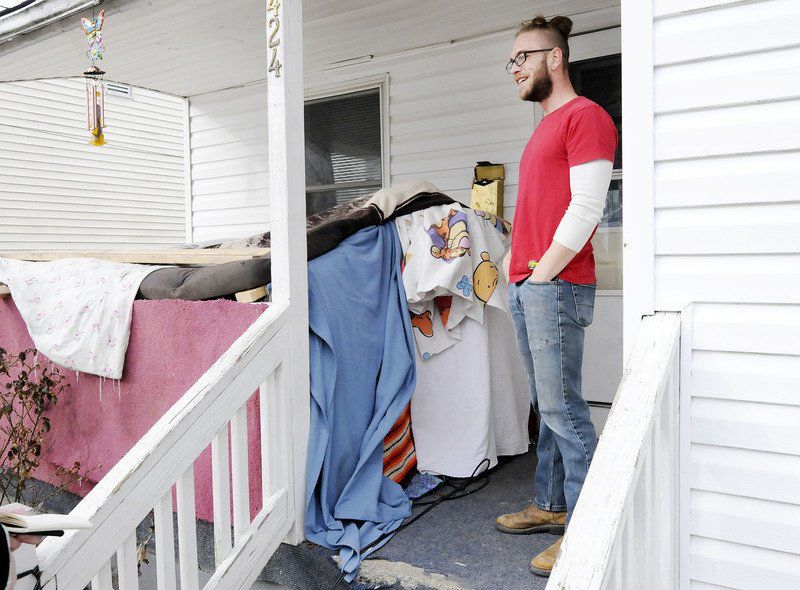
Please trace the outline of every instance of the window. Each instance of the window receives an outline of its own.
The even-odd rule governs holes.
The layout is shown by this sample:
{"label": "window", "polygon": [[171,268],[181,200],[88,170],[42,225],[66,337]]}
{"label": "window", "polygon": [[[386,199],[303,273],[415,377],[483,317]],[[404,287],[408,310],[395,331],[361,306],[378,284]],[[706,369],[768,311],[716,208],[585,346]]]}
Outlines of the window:
{"label": "window", "polygon": [[376,88],[370,90],[309,101],[305,105],[306,177],[306,202],[308,215],[314,214],[346,201],[369,195],[381,188],[383,179],[380,90]]}
{"label": "window", "polygon": [[[570,64],[570,76],[573,86],[578,94],[586,97],[602,106],[610,115],[616,126],[620,139],[622,131],[621,73],[621,54],[586,60]],[[622,150],[620,141],[615,156],[614,169],[622,169]]]}
{"label": "window", "polygon": [[622,148],[621,144],[622,130],[621,75],[621,54],[577,62],[570,65],[570,77],[577,93],[586,97],[602,106],[611,116],[617,128],[618,135],[620,139],[615,156],[614,165],[614,172],[609,190],[606,207],[601,225],[608,227],[620,227],[622,223]]}
{"label": "window", "polygon": [[617,128],[619,142],[615,156],[614,169],[607,197],[604,215],[593,241],[597,266],[598,288],[606,290],[622,290],[622,284],[622,163],[622,146],[621,55],[617,54],[573,63],[570,64],[570,77],[577,93],[587,97],[600,105],[609,113]]}

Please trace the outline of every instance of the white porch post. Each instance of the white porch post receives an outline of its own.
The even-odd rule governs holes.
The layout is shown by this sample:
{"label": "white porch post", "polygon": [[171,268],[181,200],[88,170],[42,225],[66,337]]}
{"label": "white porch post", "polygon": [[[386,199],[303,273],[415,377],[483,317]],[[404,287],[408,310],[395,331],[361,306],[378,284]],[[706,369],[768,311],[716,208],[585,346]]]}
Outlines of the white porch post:
{"label": "white porch post", "polygon": [[622,79],[622,107],[624,124],[622,133],[625,203],[623,207],[623,344],[625,365],[636,341],[643,316],[654,314],[655,282],[654,257],[654,155],[653,0],[621,0]]}
{"label": "white porch post", "polygon": [[309,426],[309,364],[308,341],[307,258],[305,223],[305,187],[302,10],[302,0],[267,0],[268,73],[267,77],[269,161],[269,190],[272,221],[271,232],[273,302],[289,302],[291,341],[289,376],[292,423],[291,436],[293,464],[289,469],[294,481],[294,497],[289,499],[296,523],[289,535],[289,542],[299,543],[303,538],[303,521],[305,510],[305,480],[307,445]]}

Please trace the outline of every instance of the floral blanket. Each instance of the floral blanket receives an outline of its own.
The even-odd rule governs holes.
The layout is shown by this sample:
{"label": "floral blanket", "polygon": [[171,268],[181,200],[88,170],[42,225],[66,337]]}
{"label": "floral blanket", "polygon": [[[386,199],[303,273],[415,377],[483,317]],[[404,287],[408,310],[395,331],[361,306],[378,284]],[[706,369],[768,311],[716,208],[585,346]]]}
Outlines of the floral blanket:
{"label": "floral blanket", "polygon": [[129,337],[133,303],[141,282],[148,274],[161,267],[119,263],[87,258],[65,259],[49,262],[30,262],[0,258],[0,281],[8,285],[16,306],[25,322],[36,348],[50,360],[66,368],[113,379],[121,379]]}

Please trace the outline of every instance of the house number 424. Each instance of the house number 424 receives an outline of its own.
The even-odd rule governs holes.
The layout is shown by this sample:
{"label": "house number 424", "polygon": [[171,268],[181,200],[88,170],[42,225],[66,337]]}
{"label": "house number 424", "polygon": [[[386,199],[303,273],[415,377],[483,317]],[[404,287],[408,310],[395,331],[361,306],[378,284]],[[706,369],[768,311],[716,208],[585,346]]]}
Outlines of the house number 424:
{"label": "house number 424", "polygon": [[269,73],[274,73],[276,78],[280,78],[282,66],[278,58],[278,48],[281,42],[278,36],[280,29],[280,13],[279,15],[280,4],[279,0],[269,0],[268,5],[267,12],[269,16],[268,21],[268,29],[269,33],[268,40],[268,46],[270,53],[270,62],[268,68]]}

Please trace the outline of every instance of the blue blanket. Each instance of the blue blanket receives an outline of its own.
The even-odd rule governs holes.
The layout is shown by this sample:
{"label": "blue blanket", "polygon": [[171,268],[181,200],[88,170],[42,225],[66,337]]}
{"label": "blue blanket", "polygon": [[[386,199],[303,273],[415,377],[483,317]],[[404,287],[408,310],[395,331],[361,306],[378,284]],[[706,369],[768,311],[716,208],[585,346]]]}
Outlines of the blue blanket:
{"label": "blue blanket", "polygon": [[401,487],[383,475],[383,440],[410,400],[415,384],[414,350],[409,315],[400,270],[401,250],[394,223],[364,229],[344,241],[335,249],[308,263],[311,384],[311,420],[307,474],[306,539],[326,547],[339,550],[346,581],[352,581],[368,544],[383,539],[367,552],[377,549],[411,512],[411,504]]}

